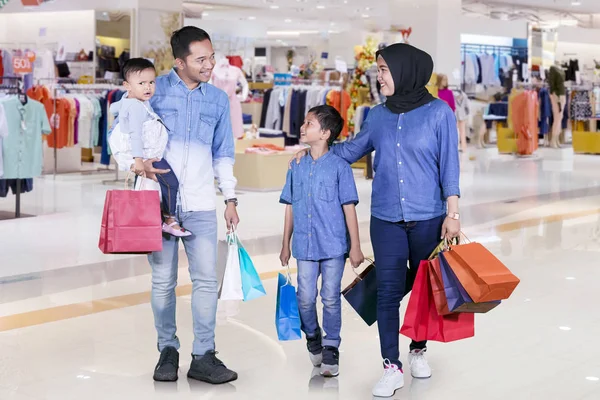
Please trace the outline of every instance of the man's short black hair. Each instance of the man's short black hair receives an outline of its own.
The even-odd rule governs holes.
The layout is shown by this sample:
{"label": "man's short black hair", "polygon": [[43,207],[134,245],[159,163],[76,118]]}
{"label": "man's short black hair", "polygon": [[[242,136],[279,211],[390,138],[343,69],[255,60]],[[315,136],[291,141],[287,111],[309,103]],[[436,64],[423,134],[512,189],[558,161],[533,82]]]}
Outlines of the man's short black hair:
{"label": "man's short black hair", "polygon": [[132,58],[126,61],[122,69],[122,80],[127,81],[131,74],[139,73],[147,69],[151,69],[156,71],[154,64],[150,61],[144,58]]}
{"label": "man's short black hair", "polygon": [[328,139],[328,145],[331,146],[339,136],[343,129],[345,123],[342,117],[338,111],[334,107],[327,105],[321,105],[313,108],[308,111],[316,117],[319,122],[321,129],[325,130],[329,130],[331,134]]}
{"label": "man's short black hair", "polygon": [[190,53],[190,44],[194,42],[201,42],[205,40],[211,41],[209,34],[205,31],[197,27],[191,26],[186,26],[174,32],[171,37],[171,44],[173,55],[175,59],[185,59]]}

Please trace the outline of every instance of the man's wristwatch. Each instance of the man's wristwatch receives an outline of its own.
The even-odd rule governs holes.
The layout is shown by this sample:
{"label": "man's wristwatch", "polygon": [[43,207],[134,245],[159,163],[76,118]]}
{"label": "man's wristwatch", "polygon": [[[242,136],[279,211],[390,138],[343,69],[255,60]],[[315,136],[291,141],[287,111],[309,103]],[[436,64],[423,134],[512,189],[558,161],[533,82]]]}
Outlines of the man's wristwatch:
{"label": "man's wristwatch", "polygon": [[236,198],[230,198],[232,199],[227,199],[225,200],[225,204],[228,205],[228,203],[234,203],[234,204],[237,208],[238,204],[238,199]]}
{"label": "man's wristwatch", "polygon": [[450,218],[456,220],[460,220],[460,214],[458,213],[452,213],[447,216]]}

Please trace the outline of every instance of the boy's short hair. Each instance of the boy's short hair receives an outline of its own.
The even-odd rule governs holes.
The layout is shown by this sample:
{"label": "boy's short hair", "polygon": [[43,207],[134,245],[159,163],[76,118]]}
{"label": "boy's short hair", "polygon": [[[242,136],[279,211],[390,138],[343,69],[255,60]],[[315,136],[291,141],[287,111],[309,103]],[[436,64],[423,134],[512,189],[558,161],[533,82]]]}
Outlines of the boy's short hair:
{"label": "boy's short hair", "polygon": [[172,33],[170,41],[173,55],[175,59],[185,59],[190,53],[190,45],[194,42],[201,42],[205,40],[211,41],[210,35],[205,30],[192,26],[186,26]]}
{"label": "boy's short hair", "polygon": [[334,107],[327,105],[322,105],[311,108],[308,112],[315,115],[321,127],[321,129],[330,131],[330,135],[327,141],[329,146],[331,146],[339,136],[343,129],[345,123],[341,115]]}
{"label": "boy's short hair", "polygon": [[151,69],[156,72],[154,64],[150,61],[144,58],[132,58],[126,61],[122,69],[122,80],[127,81],[131,74],[139,73],[147,69]]}

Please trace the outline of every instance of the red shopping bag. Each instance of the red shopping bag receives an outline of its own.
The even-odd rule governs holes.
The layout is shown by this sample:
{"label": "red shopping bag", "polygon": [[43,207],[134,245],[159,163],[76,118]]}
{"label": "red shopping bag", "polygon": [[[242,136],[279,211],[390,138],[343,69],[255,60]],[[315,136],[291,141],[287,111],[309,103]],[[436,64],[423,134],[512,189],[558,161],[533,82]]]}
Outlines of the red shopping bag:
{"label": "red shopping bag", "polygon": [[435,303],[432,289],[430,283],[429,272],[429,261],[422,261],[419,267],[400,333],[416,341],[423,341],[427,340],[443,342],[450,342],[459,340],[469,338],[474,336],[474,314],[470,313],[454,313],[447,315],[439,315]]}
{"label": "red shopping bag", "polygon": [[152,190],[112,190],[107,192],[105,202],[101,225],[101,229],[99,241],[99,249],[105,254],[146,254],[162,250],[162,225],[159,192]]}

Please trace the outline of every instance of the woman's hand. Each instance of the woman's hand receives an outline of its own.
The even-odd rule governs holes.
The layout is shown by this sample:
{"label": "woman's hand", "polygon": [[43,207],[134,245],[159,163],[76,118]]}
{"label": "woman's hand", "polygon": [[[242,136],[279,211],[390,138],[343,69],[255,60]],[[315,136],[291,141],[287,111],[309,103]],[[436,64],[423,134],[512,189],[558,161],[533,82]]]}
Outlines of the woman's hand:
{"label": "woman's hand", "polygon": [[303,149],[296,153],[296,154],[289,162],[289,168],[290,170],[292,168],[292,164],[295,160],[297,164],[299,164],[301,159],[308,154],[309,150],[310,149]]}
{"label": "woman's hand", "polygon": [[450,217],[446,217],[442,227],[441,239],[446,239],[450,241],[455,238],[459,238],[461,229],[461,225],[459,220],[454,219]]}

